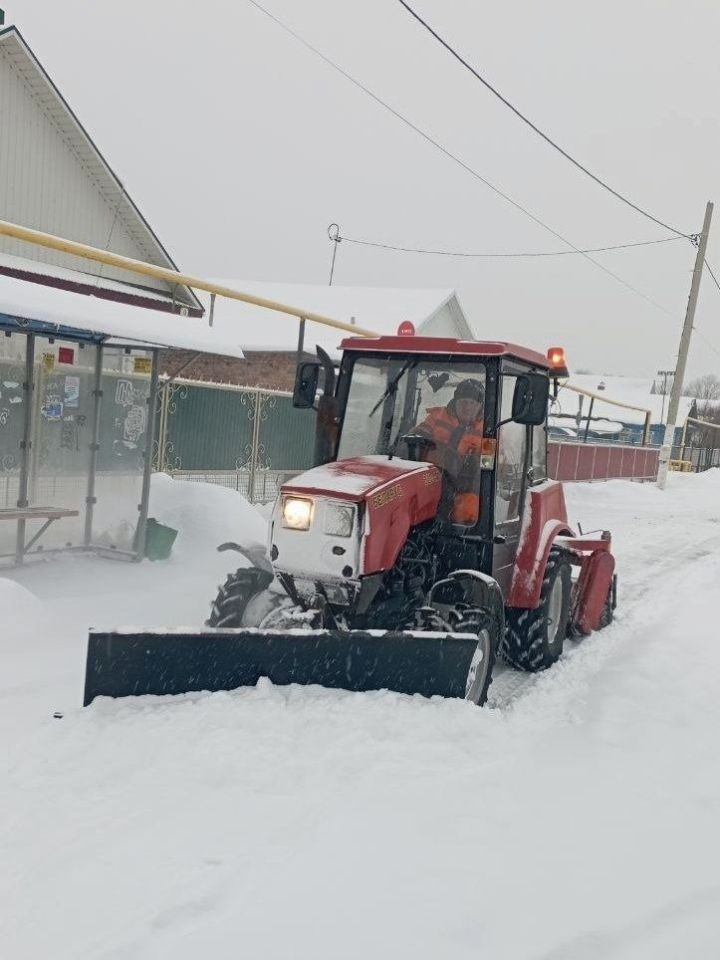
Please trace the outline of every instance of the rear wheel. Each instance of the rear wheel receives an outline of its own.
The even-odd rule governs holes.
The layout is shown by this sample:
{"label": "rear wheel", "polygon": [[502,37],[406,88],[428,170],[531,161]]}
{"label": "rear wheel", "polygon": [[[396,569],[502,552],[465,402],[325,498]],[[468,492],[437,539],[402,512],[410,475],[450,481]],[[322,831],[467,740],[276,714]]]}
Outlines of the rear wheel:
{"label": "rear wheel", "polygon": [[614,602],[616,586],[615,585],[615,580],[613,579],[608,591],[608,593],[597,629],[600,630],[610,625],[614,618],[614,612],[615,602]]}
{"label": "rear wheel", "polygon": [[560,550],[552,550],[549,556],[542,585],[539,606],[533,610],[508,609],[503,654],[508,663],[519,669],[534,672],[545,669],[557,661],[562,653],[564,639],[567,633],[571,596],[571,565]]}

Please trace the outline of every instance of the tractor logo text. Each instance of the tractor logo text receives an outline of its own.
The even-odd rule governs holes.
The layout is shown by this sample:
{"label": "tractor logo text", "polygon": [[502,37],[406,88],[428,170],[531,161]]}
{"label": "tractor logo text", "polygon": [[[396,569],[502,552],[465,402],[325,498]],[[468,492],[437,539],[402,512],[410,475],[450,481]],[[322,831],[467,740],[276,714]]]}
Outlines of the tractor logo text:
{"label": "tractor logo text", "polygon": [[402,497],[403,493],[401,484],[397,484],[381,492],[372,497],[372,503],[375,508],[380,508]]}

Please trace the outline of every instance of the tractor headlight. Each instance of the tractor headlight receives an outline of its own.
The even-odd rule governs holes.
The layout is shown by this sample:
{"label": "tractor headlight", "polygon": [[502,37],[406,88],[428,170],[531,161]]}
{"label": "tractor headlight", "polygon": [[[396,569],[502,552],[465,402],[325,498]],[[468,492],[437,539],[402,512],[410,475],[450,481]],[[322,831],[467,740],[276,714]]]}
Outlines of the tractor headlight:
{"label": "tractor headlight", "polygon": [[283,527],[301,531],[305,531],[309,530],[311,524],[313,511],[313,501],[309,499],[289,496],[283,499],[282,510],[282,523]]}
{"label": "tractor headlight", "polygon": [[324,534],[345,538],[350,537],[352,533],[355,515],[355,508],[353,505],[337,503],[328,503],[325,514]]}

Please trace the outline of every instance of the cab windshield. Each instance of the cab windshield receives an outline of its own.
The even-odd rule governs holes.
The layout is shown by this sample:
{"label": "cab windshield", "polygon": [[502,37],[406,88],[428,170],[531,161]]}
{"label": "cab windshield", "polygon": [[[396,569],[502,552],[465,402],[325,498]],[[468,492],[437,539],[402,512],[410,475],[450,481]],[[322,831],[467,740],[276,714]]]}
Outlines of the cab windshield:
{"label": "cab windshield", "polygon": [[[480,450],[483,432],[486,371],[484,364],[476,361],[387,356],[383,357],[358,357],[353,363],[338,451],[338,459],[374,454],[426,460],[434,463],[442,470],[447,494],[447,512],[456,522],[473,523],[477,521],[480,472]],[[466,516],[461,518],[456,507],[462,493],[472,493],[474,499],[466,497]],[[405,438],[423,437],[422,443],[414,443]]]}

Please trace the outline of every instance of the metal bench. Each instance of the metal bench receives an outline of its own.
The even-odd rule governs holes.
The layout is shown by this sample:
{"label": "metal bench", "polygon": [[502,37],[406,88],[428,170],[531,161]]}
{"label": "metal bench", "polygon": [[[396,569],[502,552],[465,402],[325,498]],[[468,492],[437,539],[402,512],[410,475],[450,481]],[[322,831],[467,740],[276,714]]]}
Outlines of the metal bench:
{"label": "metal bench", "polygon": [[[78,516],[80,511],[58,507],[35,506],[37,507],[22,507],[0,508],[0,520],[13,520],[18,521],[18,530],[16,556],[16,562],[21,564],[25,555],[39,540],[52,523],[59,519]],[[46,520],[41,527],[26,544],[25,540],[25,526],[28,520]]]}

